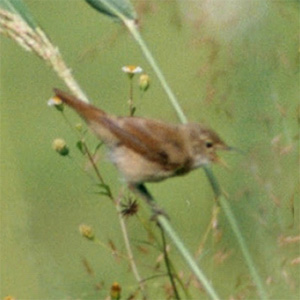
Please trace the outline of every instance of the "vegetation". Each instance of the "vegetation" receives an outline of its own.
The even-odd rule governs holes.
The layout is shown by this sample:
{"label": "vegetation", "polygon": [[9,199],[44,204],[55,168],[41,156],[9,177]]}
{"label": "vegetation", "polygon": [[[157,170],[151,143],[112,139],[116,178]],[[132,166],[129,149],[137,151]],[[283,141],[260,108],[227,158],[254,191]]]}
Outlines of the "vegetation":
{"label": "vegetation", "polygon": [[[299,72],[298,68],[299,50],[297,31],[299,12],[299,2],[240,1],[220,2],[218,6],[206,1],[135,1],[133,7],[128,1],[88,0],[94,10],[83,1],[47,2],[26,1],[27,9],[21,1],[1,0],[0,5],[1,33],[13,39],[1,38],[1,113],[2,117],[1,136],[1,185],[2,238],[1,265],[2,279],[0,296],[15,299],[202,299],[210,298],[217,299],[297,299],[299,294],[299,189],[298,172]],[[133,114],[176,122],[202,121],[214,128],[236,150],[224,155],[229,168],[217,166],[185,176],[147,187],[170,217],[170,221],[162,215],[157,222],[149,221],[151,210],[122,186],[115,171],[106,160],[102,145],[88,132],[75,115],[63,109],[58,112],[46,106],[46,100],[52,96],[52,87],[62,85],[41,61],[16,47],[15,42],[34,53],[50,66],[71,91],[84,100],[93,99],[93,103],[114,114]],[[139,64],[150,77],[151,87],[145,91],[139,90],[137,75],[128,80],[121,70],[123,65]],[[63,156],[59,158],[50,147],[54,139],[53,148]]]}

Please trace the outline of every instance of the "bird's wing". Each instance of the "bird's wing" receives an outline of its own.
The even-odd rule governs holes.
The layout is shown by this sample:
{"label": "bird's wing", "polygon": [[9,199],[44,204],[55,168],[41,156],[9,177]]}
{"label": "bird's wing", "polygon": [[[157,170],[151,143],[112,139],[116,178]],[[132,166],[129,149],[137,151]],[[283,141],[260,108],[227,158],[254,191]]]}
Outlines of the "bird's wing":
{"label": "bird's wing", "polygon": [[186,149],[183,136],[179,126],[169,125],[158,121],[134,117],[126,117],[114,118],[103,116],[101,122],[105,126],[116,136],[119,141],[119,144],[125,146],[142,155],[147,159],[159,163],[166,169],[172,169],[181,168],[186,162],[187,155],[186,155]]}

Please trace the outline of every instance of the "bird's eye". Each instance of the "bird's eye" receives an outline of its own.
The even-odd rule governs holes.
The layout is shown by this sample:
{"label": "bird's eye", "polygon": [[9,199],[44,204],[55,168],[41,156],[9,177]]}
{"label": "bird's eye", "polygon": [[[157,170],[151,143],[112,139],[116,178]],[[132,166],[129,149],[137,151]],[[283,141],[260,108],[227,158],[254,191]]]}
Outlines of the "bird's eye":
{"label": "bird's eye", "polygon": [[206,148],[212,148],[213,147],[213,143],[211,141],[207,141],[205,145],[206,145]]}

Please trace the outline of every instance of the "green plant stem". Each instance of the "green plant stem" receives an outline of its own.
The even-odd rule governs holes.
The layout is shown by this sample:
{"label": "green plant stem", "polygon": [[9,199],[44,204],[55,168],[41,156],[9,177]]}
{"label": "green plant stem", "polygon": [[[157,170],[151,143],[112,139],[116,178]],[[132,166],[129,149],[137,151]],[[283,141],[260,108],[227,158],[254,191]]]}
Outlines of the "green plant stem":
{"label": "green plant stem", "polygon": [[141,48],[142,51],[148,61],[153,69],[159,80],[162,86],[169,98],[171,103],[173,106],[179,118],[182,123],[187,123],[187,118],[184,113],[180,106],[176,97],[169,86],[164,76],[144,41],[141,36],[134,21],[133,20],[123,19],[123,21],[126,26],[137,42]]}
{"label": "green plant stem", "polygon": [[[120,201],[121,196],[115,199],[109,188],[107,197],[114,202],[117,212],[124,241],[127,253],[127,258],[131,267],[133,273],[139,285],[139,287],[143,296],[143,299],[146,299],[146,292],[145,285],[139,273],[134,257],[130,243],[127,228],[123,217],[121,212]],[[83,138],[79,134],[79,138],[81,139],[86,155],[87,154],[88,158],[91,163],[97,178],[101,184],[106,184],[96,164],[90,151]],[[64,113],[62,115],[67,123],[72,127],[69,121],[66,117]],[[100,241],[97,242],[103,246]]]}
{"label": "green plant stem", "polygon": [[144,184],[140,184],[138,185],[131,185],[130,187],[133,191],[141,196],[147,203],[151,208],[154,216],[159,225],[168,235],[175,245],[177,249],[185,260],[196,277],[206,290],[210,297],[215,300],[220,299],[212,286],[201,270],[198,266],[196,262],[183,243],[175,231],[172,227],[168,219],[162,209],[161,209]]}
{"label": "green plant stem", "polygon": [[176,285],[174,278],[173,272],[172,271],[167,249],[167,245],[165,235],[165,233],[162,227],[160,225],[159,227],[161,231],[161,234],[163,245],[162,244],[163,249],[164,259],[167,270],[168,275],[173,289],[174,295],[177,300],[180,300],[180,298]]}
{"label": "green plant stem", "polygon": [[262,280],[255,267],[254,263],[247,246],[242,234],[238,226],[238,224],[234,215],[227,200],[223,194],[221,188],[210,167],[204,167],[204,170],[210,183],[212,187],[217,200],[221,206],[227,218],[236,237],[240,247],[245,260],[257,289],[261,299],[269,299],[263,285]]}
{"label": "green plant stem", "polygon": [[102,0],[101,2],[116,16],[121,20],[135,39],[141,48],[142,51],[148,61],[156,74],[163,88],[167,94],[179,118],[182,123],[187,123],[187,118],[184,113],[180,106],[176,97],[171,89],[168,84],[164,76],[148,48],[146,44],[142,38],[139,32],[136,24],[136,20],[127,18],[122,12],[115,8],[115,6],[110,3],[109,0]]}
{"label": "green plant stem", "polygon": [[115,204],[118,214],[118,216],[120,224],[127,253],[130,265],[133,273],[139,285],[139,287],[143,296],[143,299],[146,299],[146,291],[144,283],[139,273],[134,257],[129,238],[127,229],[121,209],[120,200],[120,196],[115,200]]}
{"label": "green plant stem", "polygon": [[[183,299],[191,299],[192,297],[187,289],[186,285],[179,276],[178,276],[173,263],[169,256],[168,257],[168,261],[171,269],[173,270],[173,274],[176,275],[176,278],[185,294],[185,298]],[[151,239],[154,239],[157,245],[159,244],[159,240],[155,234],[150,227],[148,221],[146,222],[142,219],[141,218],[139,214],[136,214],[136,216],[141,225],[145,230]],[[151,242],[151,246],[155,246],[152,244]],[[159,228],[162,230],[162,227]],[[164,236],[165,238],[165,233]],[[149,279],[148,277],[147,280]]]}
{"label": "green plant stem", "polygon": [[[133,254],[128,235],[128,231],[121,212],[120,201],[120,196],[117,198],[115,200],[109,188],[108,198],[109,197],[114,203],[117,211],[121,229],[126,249],[130,265],[134,275],[139,285],[141,291],[143,295],[143,299],[146,299],[146,295],[145,286],[139,273],[138,270],[137,266],[135,262]],[[94,160],[88,149],[87,144],[83,143],[85,150],[97,176],[99,180],[102,184],[106,184],[101,174],[100,173],[98,168],[94,161]]]}
{"label": "green plant stem", "polygon": [[133,79],[132,77],[128,80],[130,80],[129,95],[129,106],[130,116],[133,116],[134,114],[135,108],[134,110],[133,94]]}
{"label": "green plant stem", "polygon": [[[139,273],[134,257],[130,243],[127,228],[122,215],[120,204],[120,200],[121,196],[115,199],[114,198],[109,188],[108,192],[109,192],[107,196],[114,202],[117,212],[124,241],[128,257],[129,262],[133,273],[139,285],[140,290],[143,295],[143,299],[146,299],[146,292],[144,283]],[[83,144],[86,152],[90,161],[91,162],[97,177],[102,184],[106,184],[101,174],[100,173],[98,168],[94,161],[94,160],[88,149],[87,145],[84,143]]]}
{"label": "green plant stem", "polygon": [[203,286],[212,299],[216,300],[220,299],[216,292],[209,281],[204,274],[199,268],[196,263],[194,259],[180,239],[170,224],[167,218],[163,215],[158,215],[157,218],[160,225],[169,236],[170,238],[173,242],[195,275],[197,279],[201,282]]}
{"label": "green plant stem", "polygon": [[[89,160],[91,163],[95,173],[101,184],[105,184],[104,180],[94,160],[94,159],[91,154],[84,140],[82,139],[81,141],[85,151],[87,155]],[[112,200],[113,200],[113,196],[109,190],[108,197]]]}

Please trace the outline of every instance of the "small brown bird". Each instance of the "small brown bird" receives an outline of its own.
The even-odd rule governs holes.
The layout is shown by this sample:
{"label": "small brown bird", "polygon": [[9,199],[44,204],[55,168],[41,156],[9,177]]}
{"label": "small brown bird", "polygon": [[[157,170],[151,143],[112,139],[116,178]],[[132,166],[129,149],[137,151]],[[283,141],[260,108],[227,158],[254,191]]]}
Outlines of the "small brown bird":
{"label": "small brown bird", "polygon": [[157,182],[173,176],[183,175],[193,170],[209,163],[218,161],[217,150],[229,150],[229,148],[214,131],[200,124],[193,123],[173,125],[161,121],[138,117],[119,117],[105,113],[104,111],[90,104],[88,104],[58,89],[54,89],[55,95],[64,103],[71,107],[86,121],[88,125],[99,138],[108,146],[111,159],[126,181],[131,186],[137,186],[147,182]]}

